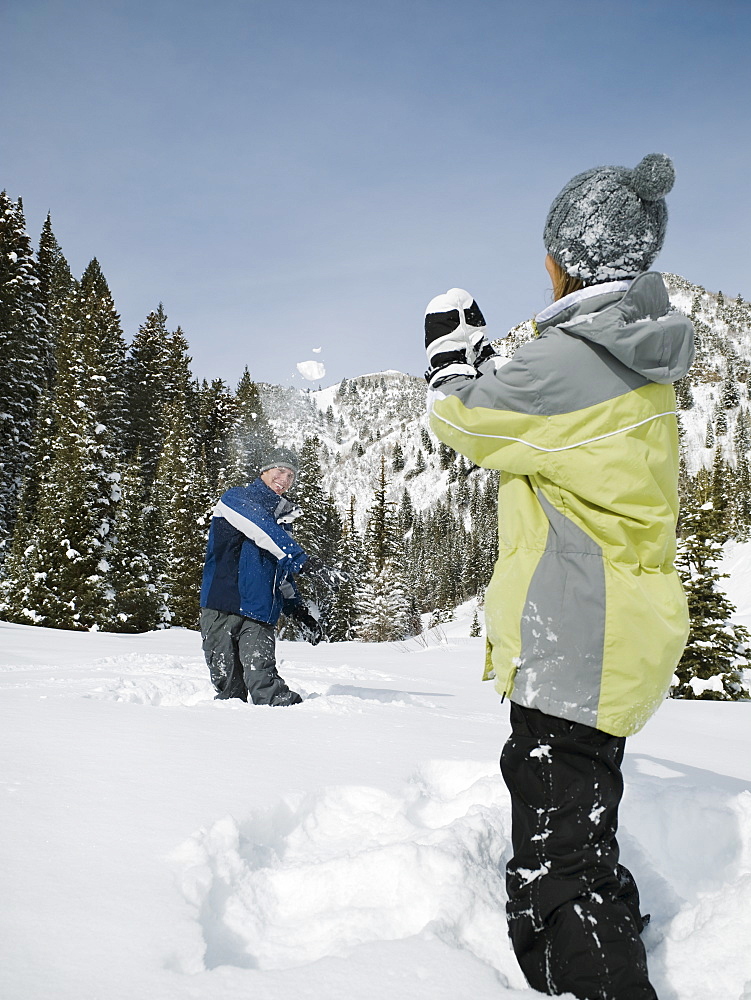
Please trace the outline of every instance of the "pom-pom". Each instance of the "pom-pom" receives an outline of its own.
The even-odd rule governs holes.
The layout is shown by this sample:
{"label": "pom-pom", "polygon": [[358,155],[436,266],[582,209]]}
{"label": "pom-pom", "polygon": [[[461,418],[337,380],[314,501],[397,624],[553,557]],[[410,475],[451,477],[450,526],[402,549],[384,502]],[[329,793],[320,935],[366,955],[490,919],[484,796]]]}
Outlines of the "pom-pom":
{"label": "pom-pom", "polygon": [[642,160],[631,172],[628,184],[642,200],[650,202],[664,198],[672,189],[675,178],[675,172],[671,159],[664,154],[654,153],[646,155]]}

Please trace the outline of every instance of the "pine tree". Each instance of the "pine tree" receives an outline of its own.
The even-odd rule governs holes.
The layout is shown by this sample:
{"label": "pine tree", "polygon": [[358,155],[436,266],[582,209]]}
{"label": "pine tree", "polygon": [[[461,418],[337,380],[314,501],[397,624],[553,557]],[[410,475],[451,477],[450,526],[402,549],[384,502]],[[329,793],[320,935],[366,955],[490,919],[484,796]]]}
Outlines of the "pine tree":
{"label": "pine tree", "polygon": [[406,478],[411,479],[426,471],[426,465],[423,453],[421,449],[417,449],[415,464],[414,468],[408,471]]}
{"label": "pine tree", "polygon": [[27,233],[21,200],[13,203],[4,190],[0,195],[0,370],[3,374],[0,389],[0,564],[4,559],[9,547],[24,475],[33,447],[39,396],[46,382],[49,363],[49,346],[47,324],[31,242]]}
{"label": "pine tree", "polygon": [[739,669],[751,665],[750,635],[747,629],[730,621],[735,608],[720,588],[720,581],[725,575],[717,569],[723,547],[714,535],[715,515],[711,501],[683,512],[676,564],[682,576],[688,602],[690,621],[690,633],[684,653],[676,671],[676,681],[670,695],[675,698],[714,700],[737,700],[750,697],[742,685]]}
{"label": "pine tree", "polygon": [[168,621],[167,607],[160,583],[159,567],[153,564],[153,537],[161,537],[163,528],[158,518],[158,511],[149,501],[137,454],[128,462],[121,479],[121,495],[113,528],[111,548],[108,558],[110,565],[109,580],[113,596],[107,617],[102,626],[106,631],[141,633],[160,627]]}
{"label": "pine tree", "polygon": [[708,449],[713,447],[715,443],[715,435],[713,422],[711,418],[707,422],[707,429],[705,438],[705,442],[704,446]]}
{"label": "pine tree", "polygon": [[393,503],[387,499],[389,482],[386,476],[385,459],[382,455],[379,480],[369,514],[365,542],[367,566],[358,595],[360,614],[357,628],[359,637],[367,641],[389,641],[404,638],[409,632],[411,623],[410,608],[410,596],[405,574],[402,567],[403,553],[398,537],[397,518]]}
{"label": "pine tree", "polygon": [[320,439],[316,436],[306,438],[299,455],[299,469],[293,489],[292,495],[303,511],[303,516],[296,522],[294,531],[296,539],[303,548],[323,558],[322,551],[329,547],[325,538],[325,523],[327,519],[327,495],[321,485],[322,473],[319,459]]}
{"label": "pine tree", "polygon": [[455,454],[454,450],[442,442],[440,442],[438,446],[439,463],[442,470],[448,470],[452,468],[454,462]]}
{"label": "pine tree", "polygon": [[470,563],[475,575],[473,590],[476,594],[483,592],[491,577],[498,555],[498,506],[499,476],[498,472],[492,472],[487,475],[484,487],[478,490],[478,501],[471,512],[472,518],[471,536],[475,545]]}
{"label": "pine tree", "polygon": [[357,625],[359,614],[357,599],[358,582],[363,578],[365,562],[361,541],[355,525],[356,500],[352,495],[346,517],[342,529],[339,563],[348,577],[347,581],[341,584],[333,596],[326,619],[325,628],[327,637],[331,642],[350,641],[357,638]]}
{"label": "pine tree", "polygon": [[740,453],[737,462],[733,487],[732,522],[732,537],[740,541],[748,541],[751,534],[751,467],[748,460],[743,453]]}
{"label": "pine tree", "polygon": [[748,453],[751,448],[751,426],[749,419],[748,410],[744,407],[739,412],[736,421],[734,436],[734,441],[736,454],[742,458],[748,457]]}
{"label": "pine tree", "polygon": [[728,428],[726,412],[719,402],[715,408],[714,421],[714,430],[716,437],[724,436],[727,432]]}
{"label": "pine tree", "polygon": [[[56,374],[56,353],[60,327],[77,286],[51,228],[51,221],[48,215],[40,240],[37,265],[40,294],[47,326],[46,350],[43,359],[33,450],[26,467],[21,496],[19,514],[14,533],[13,546],[23,551],[31,539],[36,523],[38,497],[48,477],[56,431],[54,393]],[[24,567],[17,567],[22,572]]]}
{"label": "pine tree", "polygon": [[230,430],[228,442],[230,472],[227,485],[244,485],[257,477],[259,468],[264,459],[275,446],[275,437],[266,416],[257,385],[252,379],[246,366],[237,387],[233,420]]}
{"label": "pine tree", "polygon": [[479,620],[477,608],[475,606],[472,622],[470,628],[470,637],[479,637],[482,635],[482,631],[481,626]]}
{"label": "pine tree", "polygon": [[195,629],[198,625],[200,584],[209,526],[207,513],[212,495],[207,482],[204,459],[196,454],[195,442],[191,432],[192,422],[185,400],[178,397],[165,406],[166,438],[154,479],[152,497],[158,512],[163,534],[161,542],[163,577],[172,625]]}
{"label": "pine tree", "polygon": [[81,303],[79,307],[82,325],[80,335],[86,343],[94,366],[97,370],[89,395],[100,423],[106,426],[112,451],[119,454],[123,453],[128,427],[128,415],[126,372],[126,356],[127,350],[117,311],[108,285],[97,260],[93,258],[82,276],[80,286]]}
{"label": "pine tree", "polygon": [[694,405],[694,398],[690,380],[688,376],[684,376],[674,384],[678,409],[683,411],[692,409]]}
{"label": "pine tree", "polygon": [[160,456],[166,433],[164,409],[173,396],[173,379],[176,373],[179,381],[184,381],[185,371],[174,373],[171,368],[175,346],[167,329],[167,317],[161,304],[148,317],[136,335],[131,346],[127,367],[128,400],[130,405],[128,443],[127,451],[130,456],[139,453],[145,479],[148,486],[152,482]]}
{"label": "pine tree", "polygon": [[711,511],[705,519],[708,525],[711,524],[715,539],[721,544],[728,540],[730,529],[730,519],[729,514],[733,504],[734,486],[732,482],[732,471],[723,458],[719,445],[715,453],[711,474],[711,488],[708,496],[711,503]]}
{"label": "pine tree", "polygon": [[59,628],[86,629],[99,626],[107,616],[112,593],[109,583],[110,534],[120,493],[111,433],[106,423],[108,369],[101,339],[92,333],[91,296],[76,284],[64,307],[55,356],[56,376],[47,418],[50,422],[49,455],[38,485],[34,529],[24,526],[29,537],[18,538],[6,591],[10,614],[17,620],[32,618],[37,623]]}
{"label": "pine tree", "polygon": [[[303,516],[294,523],[294,537],[306,551],[317,556],[330,566],[342,569],[342,523],[335,504],[332,499],[321,486],[322,474],[319,458],[321,443],[318,437],[305,438],[299,457],[299,470],[292,495],[303,511]],[[332,610],[336,602],[336,594],[319,580],[303,575],[297,577],[297,586],[302,598],[316,605],[320,610],[324,634],[328,635]],[[296,635],[296,629],[292,625],[285,630],[285,634]]]}
{"label": "pine tree", "polygon": [[403,538],[412,530],[415,516],[415,509],[409,492],[405,489],[402,493],[398,514],[398,529]]}
{"label": "pine tree", "polygon": [[211,491],[218,495],[231,485],[245,485],[248,480],[244,476],[241,482],[236,482],[231,434],[236,420],[236,406],[234,398],[222,379],[215,379],[209,385],[205,382],[198,392],[199,417],[198,422],[198,435],[199,449],[206,455],[206,473]]}
{"label": "pine tree", "polygon": [[37,255],[37,272],[39,279],[39,289],[43,312],[47,325],[46,349],[43,353],[42,362],[44,373],[44,389],[50,389],[54,380],[54,354],[62,307],[72,289],[72,278],[69,266],[55,237],[51,223],[51,216],[48,214],[41,233]]}
{"label": "pine tree", "polygon": [[725,410],[733,409],[739,405],[740,399],[736,371],[736,367],[732,359],[729,359],[721,393],[720,405]]}

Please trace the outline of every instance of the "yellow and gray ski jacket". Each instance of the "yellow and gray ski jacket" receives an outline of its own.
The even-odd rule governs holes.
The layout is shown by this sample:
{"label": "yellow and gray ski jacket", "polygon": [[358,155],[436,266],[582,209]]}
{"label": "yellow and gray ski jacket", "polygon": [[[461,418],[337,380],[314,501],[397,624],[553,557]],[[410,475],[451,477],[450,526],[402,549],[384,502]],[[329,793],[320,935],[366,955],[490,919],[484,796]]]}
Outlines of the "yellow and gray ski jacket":
{"label": "yellow and gray ski jacket", "polygon": [[630,282],[614,282],[586,288],[560,300],[537,316],[538,338],[523,345],[506,364],[494,358],[480,366],[478,378],[455,377],[429,393],[430,427],[441,440],[482,467],[502,470],[498,502],[499,556],[486,596],[488,659],[486,677],[495,676],[497,689],[517,703],[621,737],[638,732],[665,697],[689,632],[686,600],[674,566],[679,450],[673,382],[687,372],[694,355],[692,323],[672,310],[661,274],[648,271]]}

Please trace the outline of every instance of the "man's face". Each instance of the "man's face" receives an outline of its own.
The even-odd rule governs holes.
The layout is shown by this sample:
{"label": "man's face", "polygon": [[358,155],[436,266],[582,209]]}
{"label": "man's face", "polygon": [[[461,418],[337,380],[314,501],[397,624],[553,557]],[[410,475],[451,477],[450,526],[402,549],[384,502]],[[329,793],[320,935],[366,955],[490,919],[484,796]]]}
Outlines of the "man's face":
{"label": "man's face", "polygon": [[263,472],[260,477],[264,483],[276,493],[280,495],[292,486],[294,479],[294,472],[290,469],[283,467],[274,467]]}

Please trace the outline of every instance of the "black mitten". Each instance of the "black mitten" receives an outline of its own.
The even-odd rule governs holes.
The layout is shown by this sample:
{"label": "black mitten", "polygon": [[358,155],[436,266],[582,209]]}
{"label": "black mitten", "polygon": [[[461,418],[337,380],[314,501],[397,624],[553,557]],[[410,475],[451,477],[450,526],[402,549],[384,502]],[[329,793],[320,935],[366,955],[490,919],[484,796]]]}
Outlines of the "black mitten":
{"label": "black mitten", "polygon": [[300,629],[304,639],[313,645],[317,645],[324,637],[323,629],[319,621],[309,611],[306,605],[302,603],[292,607],[289,613],[299,623]]}
{"label": "black mitten", "polygon": [[306,561],[299,572],[316,578],[328,588],[335,590],[343,583],[348,581],[349,575],[338,569],[327,566],[317,555],[309,555]]}
{"label": "black mitten", "polygon": [[470,294],[462,289],[454,288],[430,301],[426,309],[425,326],[425,345],[430,366],[425,377],[432,388],[452,376],[477,377],[476,365],[494,355],[493,349],[485,339],[485,321],[479,307]]}

